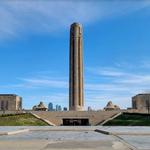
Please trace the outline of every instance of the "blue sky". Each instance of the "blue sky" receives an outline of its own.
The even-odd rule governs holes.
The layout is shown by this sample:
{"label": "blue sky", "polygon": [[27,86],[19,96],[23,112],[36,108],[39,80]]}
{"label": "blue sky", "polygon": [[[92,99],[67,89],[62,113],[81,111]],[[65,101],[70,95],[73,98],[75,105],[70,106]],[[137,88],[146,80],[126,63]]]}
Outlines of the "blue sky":
{"label": "blue sky", "polygon": [[111,100],[122,108],[126,108],[131,106],[131,97],[139,93],[146,92],[150,92],[150,18],[150,2],[146,0],[144,1],[122,1],[117,0],[107,1],[68,1],[54,1],[50,0],[40,1],[11,1],[0,1],[0,66],[1,70],[0,79],[0,93],[14,93],[23,97],[23,108],[31,108],[42,100],[46,105],[50,102],[64,106],[68,106],[68,101],[69,47],[69,28],[71,23],[78,22],[83,25],[84,47],[85,102],[85,108],[90,106],[94,109],[102,109],[110,99]]}

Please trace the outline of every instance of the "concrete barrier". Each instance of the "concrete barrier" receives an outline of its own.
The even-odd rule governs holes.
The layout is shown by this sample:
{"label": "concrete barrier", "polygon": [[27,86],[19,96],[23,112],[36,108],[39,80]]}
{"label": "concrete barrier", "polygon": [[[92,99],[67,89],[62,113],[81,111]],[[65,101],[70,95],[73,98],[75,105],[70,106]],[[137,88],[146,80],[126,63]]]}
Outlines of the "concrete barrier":
{"label": "concrete barrier", "polygon": [[150,132],[135,132],[137,133],[133,132],[112,132],[104,130],[98,129],[96,129],[95,132],[101,133],[107,135],[112,135],[116,136],[123,135],[132,135],[141,136],[144,135],[142,136],[150,135]]}
{"label": "concrete barrier", "polygon": [[104,130],[96,129],[95,132],[101,133],[107,135],[111,135],[112,133]]}
{"label": "concrete barrier", "polygon": [[31,131],[28,129],[22,129],[20,130],[13,131],[5,132],[0,132],[0,136],[5,135],[12,135],[19,134]]}

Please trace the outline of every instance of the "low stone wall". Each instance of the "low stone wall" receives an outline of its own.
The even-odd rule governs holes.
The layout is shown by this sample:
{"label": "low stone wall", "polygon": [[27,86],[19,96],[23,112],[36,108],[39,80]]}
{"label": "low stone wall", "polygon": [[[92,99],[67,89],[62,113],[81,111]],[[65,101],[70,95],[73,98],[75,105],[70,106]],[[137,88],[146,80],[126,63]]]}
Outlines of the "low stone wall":
{"label": "low stone wall", "polygon": [[91,125],[98,125],[105,120],[112,117],[113,116],[121,112],[122,111],[65,111],[67,112],[63,111],[61,112],[53,111],[55,112],[45,111],[34,111],[30,112],[40,117],[41,118],[45,119],[49,121],[55,125],[59,126],[63,124],[63,119],[66,118],[85,118],[89,119],[90,126]]}
{"label": "low stone wall", "polygon": [[26,111],[0,111],[0,115],[5,114],[19,114],[26,113]]}

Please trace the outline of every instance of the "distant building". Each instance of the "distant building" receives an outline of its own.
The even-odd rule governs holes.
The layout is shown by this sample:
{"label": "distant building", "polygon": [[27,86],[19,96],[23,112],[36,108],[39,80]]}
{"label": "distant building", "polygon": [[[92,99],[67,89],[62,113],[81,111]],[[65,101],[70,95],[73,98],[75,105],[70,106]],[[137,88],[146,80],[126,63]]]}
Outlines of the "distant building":
{"label": "distant building", "polygon": [[58,111],[58,109],[59,105],[56,105],[56,109],[54,110]]}
{"label": "distant building", "polygon": [[62,109],[60,105],[56,105],[56,111],[62,111]]}
{"label": "distant building", "polygon": [[62,111],[62,108],[59,104],[58,110],[61,111]]}
{"label": "distant building", "polygon": [[92,111],[92,109],[89,105],[88,107],[88,111]]}
{"label": "distant building", "polygon": [[109,101],[104,109],[106,111],[119,110],[120,110],[120,107],[116,105],[113,104],[112,101]]}
{"label": "distant building", "polygon": [[32,106],[34,107],[32,109],[35,111],[46,111],[47,109],[42,101],[41,103],[40,101],[39,105]]}
{"label": "distant building", "polygon": [[142,94],[139,94],[133,97],[132,98],[132,108],[135,109],[140,110],[138,111],[150,112],[150,93],[146,93]]}
{"label": "distant building", "polygon": [[48,105],[48,111],[54,111],[53,107],[53,103],[50,102]]}
{"label": "distant building", "polygon": [[64,106],[63,111],[67,111],[67,107],[65,107]]}
{"label": "distant building", "polygon": [[5,110],[11,111],[22,110],[22,98],[14,94],[0,94],[0,111],[7,111]]}

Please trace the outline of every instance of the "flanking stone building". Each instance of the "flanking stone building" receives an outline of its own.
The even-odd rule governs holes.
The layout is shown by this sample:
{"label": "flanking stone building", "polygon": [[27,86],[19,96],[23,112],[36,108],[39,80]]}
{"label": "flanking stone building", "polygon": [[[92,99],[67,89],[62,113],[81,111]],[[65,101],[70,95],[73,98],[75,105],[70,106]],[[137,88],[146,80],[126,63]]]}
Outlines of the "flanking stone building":
{"label": "flanking stone building", "polygon": [[140,112],[146,112],[150,113],[150,93],[142,93],[144,94],[139,94],[133,97],[132,98],[132,108],[135,109],[136,109]]}
{"label": "flanking stone building", "polygon": [[17,111],[22,110],[22,98],[20,96],[13,94],[0,94],[0,111]]}

